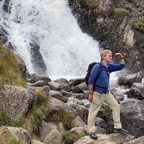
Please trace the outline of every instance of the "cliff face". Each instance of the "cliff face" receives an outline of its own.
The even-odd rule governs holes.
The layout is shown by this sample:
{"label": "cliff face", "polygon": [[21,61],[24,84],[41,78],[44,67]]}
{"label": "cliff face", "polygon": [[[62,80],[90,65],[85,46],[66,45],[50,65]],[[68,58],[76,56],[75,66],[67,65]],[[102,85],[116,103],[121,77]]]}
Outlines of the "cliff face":
{"label": "cliff face", "polygon": [[83,32],[87,33],[100,42],[101,47],[105,46],[110,48],[114,53],[118,51],[124,53],[127,64],[127,68],[134,71],[144,70],[144,61],[143,63],[144,55],[144,0],[123,0],[119,1],[113,0],[68,0],[73,13],[77,19],[80,26],[83,31]]}

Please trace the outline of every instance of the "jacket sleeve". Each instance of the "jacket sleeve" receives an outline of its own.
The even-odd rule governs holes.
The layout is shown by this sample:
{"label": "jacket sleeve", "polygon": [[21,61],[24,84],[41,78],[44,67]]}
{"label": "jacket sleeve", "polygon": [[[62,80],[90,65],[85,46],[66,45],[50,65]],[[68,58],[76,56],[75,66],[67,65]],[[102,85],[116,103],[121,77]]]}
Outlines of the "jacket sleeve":
{"label": "jacket sleeve", "polygon": [[93,66],[90,76],[88,82],[89,85],[94,85],[95,80],[98,74],[100,66],[98,65],[100,64],[97,64]]}
{"label": "jacket sleeve", "polygon": [[110,72],[113,72],[121,70],[126,66],[123,64],[112,64],[108,65],[110,66]]}

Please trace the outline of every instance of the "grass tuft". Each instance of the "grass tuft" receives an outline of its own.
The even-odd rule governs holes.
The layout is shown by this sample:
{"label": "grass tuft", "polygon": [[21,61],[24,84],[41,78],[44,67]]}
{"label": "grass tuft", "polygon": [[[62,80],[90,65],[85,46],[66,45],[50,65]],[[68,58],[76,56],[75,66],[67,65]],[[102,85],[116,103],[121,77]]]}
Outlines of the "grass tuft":
{"label": "grass tuft", "polygon": [[22,77],[22,75],[18,66],[17,60],[16,59],[13,53],[10,51],[2,47],[1,43],[0,46],[0,85],[6,85],[4,84],[11,85],[21,86],[25,87],[26,86],[26,82],[25,81]]}
{"label": "grass tuft", "polygon": [[129,14],[129,11],[127,9],[121,8],[115,8],[114,11],[116,15],[123,14]]}
{"label": "grass tuft", "polygon": [[139,31],[144,33],[144,16],[140,18],[135,24],[135,29]]}

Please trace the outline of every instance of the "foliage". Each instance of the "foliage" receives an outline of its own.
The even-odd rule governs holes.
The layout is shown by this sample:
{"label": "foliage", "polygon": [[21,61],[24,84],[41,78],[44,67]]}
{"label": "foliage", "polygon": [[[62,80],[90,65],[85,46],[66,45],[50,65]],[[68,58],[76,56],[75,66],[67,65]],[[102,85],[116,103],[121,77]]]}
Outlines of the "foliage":
{"label": "foliage", "polygon": [[123,8],[115,8],[114,11],[116,15],[123,14],[129,14],[129,11]]}
{"label": "foliage", "polygon": [[13,123],[10,117],[7,113],[2,110],[0,110],[0,126],[11,126]]}
{"label": "foliage", "polygon": [[0,130],[0,144],[24,144],[24,142],[20,140],[18,140],[12,135],[8,129],[9,128],[1,127]]}
{"label": "foliage", "polygon": [[26,86],[26,82],[25,81],[22,77],[20,70],[18,66],[18,64],[14,55],[11,51],[3,48],[2,47],[1,43],[0,46],[0,85],[4,85],[6,84],[10,85],[23,86],[25,87]]}
{"label": "foliage", "polygon": [[65,129],[67,130],[71,129],[74,125],[73,119],[74,119],[69,113],[63,110],[60,110],[58,114],[59,118],[59,121],[63,123]]}
{"label": "foliage", "polygon": [[139,31],[144,33],[144,16],[140,18],[135,24],[135,29],[139,30]]}
{"label": "foliage", "polygon": [[63,140],[62,144],[72,144],[78,140],[79,138],[80,140],[80,135],[77,134],[77,133],[69,131],[65,131],[64,135],[63,136]]}

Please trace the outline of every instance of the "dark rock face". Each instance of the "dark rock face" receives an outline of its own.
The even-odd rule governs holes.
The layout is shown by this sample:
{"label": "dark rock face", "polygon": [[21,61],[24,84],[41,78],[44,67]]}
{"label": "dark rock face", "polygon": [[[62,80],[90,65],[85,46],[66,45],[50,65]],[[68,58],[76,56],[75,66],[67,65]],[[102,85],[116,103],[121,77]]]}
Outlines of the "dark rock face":
{"label": "dark rock face", "polygon": [[[125,57],[127,63],[126,67],[133,71],[137,71],[142,70],[144,69],[143,64],[144,52],[143,47],[144,49],[144,33],[135,28],[135,25],[138,20],[143,16],[143,9],[144,1],[138,0],[140,1],[134,0],[123,0],[119,1],[111,0],[102,0],[104,1],[98,0],[68,0],[70,6],[74,15],[77,19],[78,23],[82,30],[84,32],[90,35],[95,39],[99,41],[102,48],[103,47],[108,46],[114,53],[117,52],[122,52]],[[115,58],[114,61],[116,61]]]}
{"label": "dark rock face", "polygon": [[31,44],[30,42],[31,50],[31,61],[33,64],[33,66],[36,72],[38,73],[45,74],[46,70],[46,66],[43,60],[42,56],[40,52],[40,47],[36,42],[32,42]]}
{"label": "dark rock face", "polygon": [[122,103],[121,108],[121,119],[123,127],[129,131],[130,133],[131,134],[135,136],[136,137],[138,137],[143,136],[144,126],[144,112],[143,114],[144,108],[144,102],[143,100],[141,101],[134,99],[129,99],[131,100],[127,100],[127,101]]}

